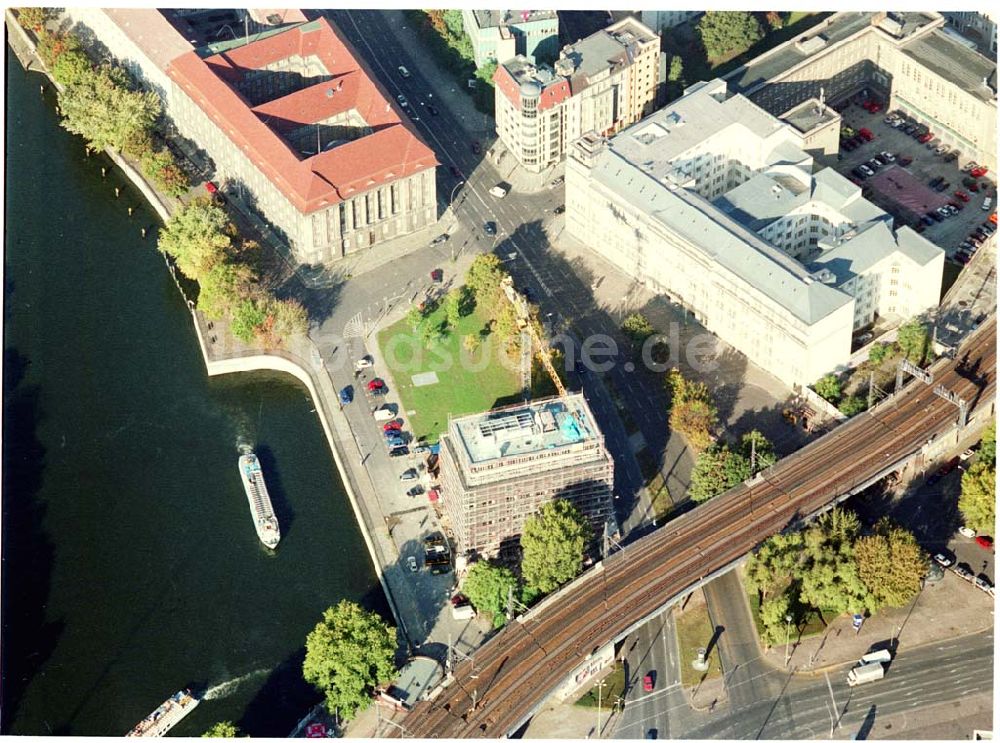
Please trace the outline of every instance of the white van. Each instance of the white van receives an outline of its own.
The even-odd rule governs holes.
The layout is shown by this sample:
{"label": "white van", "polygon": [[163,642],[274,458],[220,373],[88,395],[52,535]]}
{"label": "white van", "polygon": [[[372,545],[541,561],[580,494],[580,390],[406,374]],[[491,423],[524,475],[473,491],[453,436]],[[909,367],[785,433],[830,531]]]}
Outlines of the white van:
{"label": "white van", "polygon": [[373,413],[373,416],[376,421],[387,421],[396,417],[394,412],[390,409],[385,407],[377,408]]}

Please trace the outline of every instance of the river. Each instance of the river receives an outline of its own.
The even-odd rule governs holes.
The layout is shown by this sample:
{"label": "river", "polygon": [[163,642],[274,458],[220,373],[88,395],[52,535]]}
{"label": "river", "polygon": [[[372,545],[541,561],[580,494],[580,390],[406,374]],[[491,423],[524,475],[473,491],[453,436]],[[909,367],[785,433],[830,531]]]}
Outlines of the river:
{"label": "river", "polygon": [[[390,616],[307,390],[290,376],[264,373],[208,379],[187,309],[155,246],[155,215],[104,156],[85,157],[83,141],[59,128],[52,94],[40,95],[41,75],[26,74],[8,47],[3,457],[3,734],[120,735],[180,687],[200,683],[210,695],[172,734],[197,736],[217,720],[230,719],[254,736],[284,736],[318,695],[300,679],[304,639],[328,605],[350,598]],[[258,544],[237,470],[237,445],[242,439],[257,447],[284,536],[274,555]]]}

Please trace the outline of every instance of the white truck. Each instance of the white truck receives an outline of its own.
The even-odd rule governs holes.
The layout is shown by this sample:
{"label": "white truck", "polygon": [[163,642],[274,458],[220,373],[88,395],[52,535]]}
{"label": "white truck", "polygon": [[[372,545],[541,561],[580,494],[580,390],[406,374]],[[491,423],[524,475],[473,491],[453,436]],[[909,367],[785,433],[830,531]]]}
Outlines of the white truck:
{"label": "white truck", "polygon": [[878,651],[867,653],[861,657],[860,661],[861,665],[873,663],[889,663],[892,659],[892,655],[888,649],[883,649]]}
{"label": "white truck", "polygon": [[847,679],[848,685],[852,687],[881,679],[884,677],[884,666],[879,662],[861,664],[848,672]]}

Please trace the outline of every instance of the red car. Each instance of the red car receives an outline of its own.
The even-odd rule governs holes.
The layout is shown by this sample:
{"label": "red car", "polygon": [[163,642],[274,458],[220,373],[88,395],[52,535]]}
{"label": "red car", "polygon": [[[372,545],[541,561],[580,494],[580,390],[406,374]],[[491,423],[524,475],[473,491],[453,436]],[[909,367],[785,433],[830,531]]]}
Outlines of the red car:
{"label": "red car", "polygon": [[865,128],[861,128],[858,132],[858,136],[859,136],[866,141],[870,142],[874,139],[874,135],[869,129]]}
{"label": "red car", "polygon": [[649,692],[653,691],[654,687],[654,681],[652,673],[648,673],[644,676],[643,683],[643,689],[645,692]]}
{"label": "red car", "polygon": [[206,182],[204,186],[206,191],[210,194],[216,194],[218,190],[217,186],[212,182]]}
{"label": "red car", "polygon": [[957,190],[954,194],[957,198],[961,199],[964,202],[970,202],[970,196],[965,192],[961,190]]}
{"label": "red car", "polygon": [[970,171],[970,176],[976,178],[984,176],[988,172],[988,168],[984,166],[978,166]]}
{"label": "red car", "polygon": [[392,430],[399,431],[402,429],[402,422],[395,420],[389,422],[384,425],[383,430],[388,431]]}
{"label": "red car", "polygon": [[917,141],[923,144],[929,141],[934,138],[933,133],[928,132],[918,137]]}
{"label": "red car", "polygon": [[993,540],[991,537],[984,535],[980,535],[975,537],[975,541],[981,548],[986,549],[992,549],[993,545]]}
{"label": "red car", "polygon": [[461,607],[469,604],[469,600],[461,593],[456,593],[451,597],[450,601],[453,606],[457,607]]}
{"label": "red car", "polygon": [[371,392],[382,388],[385,386],[384,381],[379,378],[376,378],[369,381],[367,388],[369,392]]}

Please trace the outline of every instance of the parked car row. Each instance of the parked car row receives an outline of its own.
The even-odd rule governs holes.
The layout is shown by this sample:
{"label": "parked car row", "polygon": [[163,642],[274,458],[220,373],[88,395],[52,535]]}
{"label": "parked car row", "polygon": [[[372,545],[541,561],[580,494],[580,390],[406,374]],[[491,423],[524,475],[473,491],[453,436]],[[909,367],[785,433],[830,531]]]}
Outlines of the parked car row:
{"label": "parked car row", "polygon": [[990,220],[986,220],[982,225],[973,230],[959,246],[953,257],[959,263],[963,264],[967,263],[986,240],[996,232],[996,224]]}

